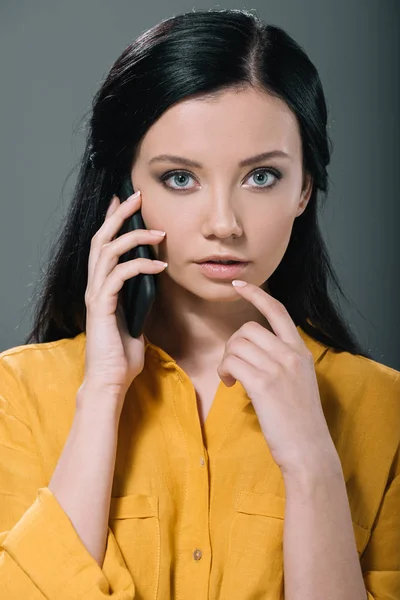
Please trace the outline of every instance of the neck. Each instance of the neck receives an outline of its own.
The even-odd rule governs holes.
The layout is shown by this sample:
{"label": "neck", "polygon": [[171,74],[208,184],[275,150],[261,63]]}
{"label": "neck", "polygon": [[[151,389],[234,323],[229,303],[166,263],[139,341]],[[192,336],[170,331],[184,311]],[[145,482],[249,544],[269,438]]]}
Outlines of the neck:
{"label": "neck", "polygon": [[249,321],[256,321],[272,332],[270,324],[262,314],[249,302],[241,298],[237,300],[218,301],[206,300],[194,295],[172,281],[169,277],[159,282],[156,299],[145,325],[144,332],[149,341],[161,348],[177,361],[188,365],[192,364],[202,369],[209,364],[221,359],[223,355],[227,341],[242,325]]}

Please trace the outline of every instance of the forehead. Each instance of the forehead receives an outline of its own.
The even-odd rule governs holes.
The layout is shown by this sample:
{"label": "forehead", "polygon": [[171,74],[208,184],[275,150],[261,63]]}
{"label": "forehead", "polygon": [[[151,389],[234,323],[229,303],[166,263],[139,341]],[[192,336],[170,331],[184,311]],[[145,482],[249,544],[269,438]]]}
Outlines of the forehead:
{"label": "forehead", "polygon": [[280,149],[295,157],[301,154],[301,141],[297,119],[285,102],[274,96],[250,88],[242,91],[227,90],[212,98],[203,97],[186,99],[172,106],[149,128],[140,145],[140,158],[147,161],[156,153],[168,153],[180,154],[194,159],[198,157],[203,163],[206,156],[216,156],[221,155],[242,158],[258,152]]}

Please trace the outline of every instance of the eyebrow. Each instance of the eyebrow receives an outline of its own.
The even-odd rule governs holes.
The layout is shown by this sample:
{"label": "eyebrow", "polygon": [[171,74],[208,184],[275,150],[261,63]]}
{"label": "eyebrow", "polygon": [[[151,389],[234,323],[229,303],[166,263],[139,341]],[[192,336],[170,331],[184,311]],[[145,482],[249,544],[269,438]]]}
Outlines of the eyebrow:
{"label": "eyebrow", "polygon": [[[196,168],[203,169],[204,168],[202,164],[186,158],[175,155],[163,154],[154,157],[149,161],[148,165],[158,162],[172,162]],[[292,160],[290,156],[283,151],[279,150],[274,150],[272,151],[266,152],[247,158],[240,162],[238,166],[241,167],[248,166],[258,162],[272,158],[278,157],[285,158]]]}

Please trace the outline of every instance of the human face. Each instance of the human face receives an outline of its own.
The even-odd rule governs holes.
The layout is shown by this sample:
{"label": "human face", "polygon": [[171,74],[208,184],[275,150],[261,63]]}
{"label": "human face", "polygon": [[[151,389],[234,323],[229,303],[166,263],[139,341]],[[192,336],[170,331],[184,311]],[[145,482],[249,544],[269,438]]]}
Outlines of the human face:
{"label": "human face", "polygon": [[[135,190],[142,190],[142,215],[147,228],[166,230],[166,238],[154,249],[158,258],[168,262],[167,270],[156,277],[171,278],[176,285],[204,301],[238,301],[238,297],[229,280],[210,279],[203,274],[195,261],[215,253],[231,253],[250,262],[238,277],[260,286],[270,277],[280,263],[288,245],[294,220],[305,209],[311,193],[311,182],[303,189],[301,140],[295,116],[284,102],[273,96],[250,88],[240,91],[226,90],[215,99],[193,98],[179,102],[166,111],[149,129],[139,145],[131,175]],[[256,161],[250,165],[239,166],[240,162],[255,155],[276,150],[288,155]],[[179,156],[201,164],[196,167],[182,164],[175,160],[151,160],[160,155],[166,154]]]}

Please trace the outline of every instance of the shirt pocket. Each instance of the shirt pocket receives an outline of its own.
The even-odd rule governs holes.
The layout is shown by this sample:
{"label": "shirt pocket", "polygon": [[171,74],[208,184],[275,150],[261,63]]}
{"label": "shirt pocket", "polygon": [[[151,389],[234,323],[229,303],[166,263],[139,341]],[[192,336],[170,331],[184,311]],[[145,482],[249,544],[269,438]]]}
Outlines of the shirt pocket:
{"label": "shirt pocket", "polygon": [[270,493],[259,493],[243,490],[239,492],[227,541],[227,559],[221,587],[220,600],[246,600],[252,598],[262,598],[266,600],[283,600],[283,530],[285,499]]}
{"label": "shirt pocket", "polygon": [[[251,598],[261,597],[266,600],[284,600],[283,573],[283,538],[284,528],[285,498],[276,495],[268,492],[260,493],[245,490],[241,490],[238,496],[228,537],[227,560],[221,590],[220,600],[229,600],[233,597],[237,600],[247,600]],[[353,521],[353,529],[357,551],[360,557],[366,546],[370,535],[369,530],[362,527]]]}
{"label": "shirt pocket", "polygon": [[140,598],[156,598],[158,590],[160,569],[160,534],[159,511],[159,500],[158,496],[138,494],[131,494],[126,496],[116,497],[111,497],[109,525],[113,532],[126,564],[132,575],[135,587],[135,594]]}

